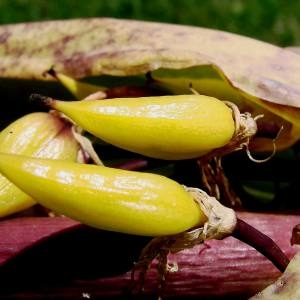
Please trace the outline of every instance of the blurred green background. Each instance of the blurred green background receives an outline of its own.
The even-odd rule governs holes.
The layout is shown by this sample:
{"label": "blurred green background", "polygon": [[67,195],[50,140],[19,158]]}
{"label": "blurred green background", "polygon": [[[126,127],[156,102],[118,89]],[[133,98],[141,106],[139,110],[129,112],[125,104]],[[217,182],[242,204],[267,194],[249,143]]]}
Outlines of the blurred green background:
{"label": "blurred green background", "polygon": [[24,22],[54,19],[64,19],[86,17],[109,17],[155,21],[193,25],[218,29],[236,33],[252,37],[281,46],[300,45],[300,1],[272,0],[155,0],[148,1],[140,0],[88,0],[84,1],[78,0],[0,0],[0,24]]}

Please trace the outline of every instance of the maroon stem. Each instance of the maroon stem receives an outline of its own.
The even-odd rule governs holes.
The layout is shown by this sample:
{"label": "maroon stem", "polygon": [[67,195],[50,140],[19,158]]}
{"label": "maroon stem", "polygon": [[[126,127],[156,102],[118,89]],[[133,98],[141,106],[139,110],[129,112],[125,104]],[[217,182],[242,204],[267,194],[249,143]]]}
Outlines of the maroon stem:
{"label": "maroon stem", "polygon": [[238,218],[236,227],[232,235],[232,236],[245,243],[253,247],[267,258],[282,272],[284,272],[286,268],[289,263],[289,260],[277,244],[269,237],[261,232],[242,220]]}
{"label": "maroon stem", "polygon": [[143,168],[147,167],[148,163],[146,160],[140,159],[137,159],[129,161],[114,165],[113,167],[116,168],[127,170],[139,170]]}
{"label": "maroon stem", "polygon": [[51,76],[56,79],[57,79],[57,77],[56,70],[55,72],[53,65],[50,69],[43,73],[45,74],[42,74],[46,76],[47,74]]}

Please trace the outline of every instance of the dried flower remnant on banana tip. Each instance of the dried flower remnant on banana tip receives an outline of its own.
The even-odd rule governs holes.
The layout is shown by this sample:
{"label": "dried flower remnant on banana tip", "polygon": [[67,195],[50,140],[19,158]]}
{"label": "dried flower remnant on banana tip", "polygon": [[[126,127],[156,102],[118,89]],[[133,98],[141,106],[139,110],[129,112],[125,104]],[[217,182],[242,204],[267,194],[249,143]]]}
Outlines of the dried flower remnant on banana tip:
{"label": "dried flower remnant on banana tip", "polygon": [[235,212],[230,208],[224,206],[218,201],[200,189],[185,187],[186,191],[191,194],[194,200],[199,206],[207,218],[207,220],[203,225],[185,232],[175,235],[158,237],[154,238],[142,251],[138,261],[135,265],[132,271],[132,289],[142,290],[146,274],[152,261],[156,258],[158,261],[157,268],[160,280],[160,289],[162,289],[168,272],[174,270],[168,262],[167,257],[169,253],[175,253],[200,244],[210,239],[222,239],[232,234],[236,225],[237,220]]}
{"label": "dried flower remnant on banana tip", "polygon": [[[235,131],[233,136],[229,142],[222,147],[215,149],[203,156],[198,158],[198,164],[201,170],[203,184],[205,189],[213,196],[227,205],[231,207],[241,206],[241,201],[231,188],[228,180],[224,173],[221,162],[222,157],[233,152],[245,149],[248,156],[252,161],[259,162],[263,162],[253,158],[248,148],[251,140],[257,132],[257,119],[264,117],[260,115],[253,117],[249,112],[240,113],[238,106],[232,102],[224,101],[231,109],[235,123]],[[275,152],[275,143],[274,145],[274,151],[265,161],[271,158]]]}
{"label": "dried flower remnant on banana tip", "polygon": [[[245,150],[247,155],[250,160],[256,163],[264,163],[270,160],[276,153],[277,149],[276,142],[283,130],[283,125],[276,130],[272,137],[270,137],[264,132],[259,131],[257,120],[264,118],[264,114],[260,114],[253,116],[248,112],[240,113],[239,109],[237,105],[228,101],[223,101],[232,109],[236,127],[235,133],[232,139],[224,146],[218,149],[215,149],[206,155],[203,156],[198,159],[198,164],[202,173],[202,180],[204,187],[209,193],[211,195],[215,197],[226,205],[237,208],[242,206],[242,202],[231,187],[229,182],[223,170],[221,161],[222,157],[235,151]],[[258,135],[264,136],[269,139],[272,147],[272,152],[267,157],[260,159],[254,158],[250,150],[250,141]]]}
{"label": "dried flower remnant on banana tip", "polygon": [[146,274],[149,269],[151,263],[155,258],[158,261],[157,268],[159,276],[159,284],[160,292],[162,292],[166,281],[166,276],[168,272],[175,272],[179,269],[176,263],[169,264],[167,257],[169,253],[175,253],[185,249],[193,247],[211,239],[222,239],[228,236],[232,236],[241,241],[246,243],[254,248],[266,257],[282,272],[285,270],[289,262],[289,260],[273,240],[237,217],[233,209],[224,206],[216,199],[210,196],[202,190],[195,188],[191,188],[185,187],[186,191],[190,193],[196,202],[207,217],[207,221],[202,225],[182,233],[170,236],[155,237],[143,250],[138,261],[133,268],[131,276],[132,282],[132,290],[138,290],[140,293],[143,289]]}

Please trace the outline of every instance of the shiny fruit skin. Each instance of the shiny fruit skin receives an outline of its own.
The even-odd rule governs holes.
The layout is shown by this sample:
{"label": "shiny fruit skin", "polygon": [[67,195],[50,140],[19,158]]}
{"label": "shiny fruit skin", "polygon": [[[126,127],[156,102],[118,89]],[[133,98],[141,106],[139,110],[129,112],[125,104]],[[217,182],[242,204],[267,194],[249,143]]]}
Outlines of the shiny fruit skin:
{"label": "shiny fruit skin", "polygon": [[71,162],[36,158],[0,153],[0,171],[20,188],[30,195],[45,207],[94,227],[107,230],[139,235],[156,236],[174,234],[187,230],[197,225],[205,224],[206,218],[190,194],[178,183],[166,177],[160,175],[140,172],[129,171],[93,165],[75,163]]}
{"label": "shiny fruit skin", "polygon": [[[6,153],[12,153],[38,157],[42,157],[54,159],[63,159],[75,161],[77,159],[77,155],[79,148],[76,141],[74,139],[69,125],[52,114],[40,112],[35,112],[24,116],[16,120],[0,132],[0,151]],[[0,175],[0,217],[4,217],[23,210],[30,207],[36,203],[30,196],[26,194],[2,175]]]}
{"label": "shiny fruit skin", "polygon": [[233,136],[235,127],[231,109],[224,103],[216,98],[200,95],[179,95],[175,96],[146,97],[138,98],[117,98],[106,101],[91,100],[87,101],[62,101],[54,100],[50,102],[49,106],[65,114],[85,130],[105,141],[121,148],[147,156],[161,159],[174,160],[196,158],[228,143]]}

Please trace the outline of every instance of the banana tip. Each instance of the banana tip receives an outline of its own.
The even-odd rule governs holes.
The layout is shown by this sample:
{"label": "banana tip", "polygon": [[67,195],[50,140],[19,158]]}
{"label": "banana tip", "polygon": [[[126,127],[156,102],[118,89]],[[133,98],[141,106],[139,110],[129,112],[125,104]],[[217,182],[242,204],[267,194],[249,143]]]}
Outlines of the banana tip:
{"label": "banana tip", "polygon": [[57,75],[55,69],[54,71],[54,67],[51,67],[50,69],[45,72],[47,74],[51,76],[52,76],[52,77],[57,79]]}
{"label": "banana tip", "polygon": [[29,100],[31,103],[36,104],[40,106],[47,107],[52,107],[53,104],[55,100],[53,98],[46,96],[41,95],[36,93],[30,95]]}

